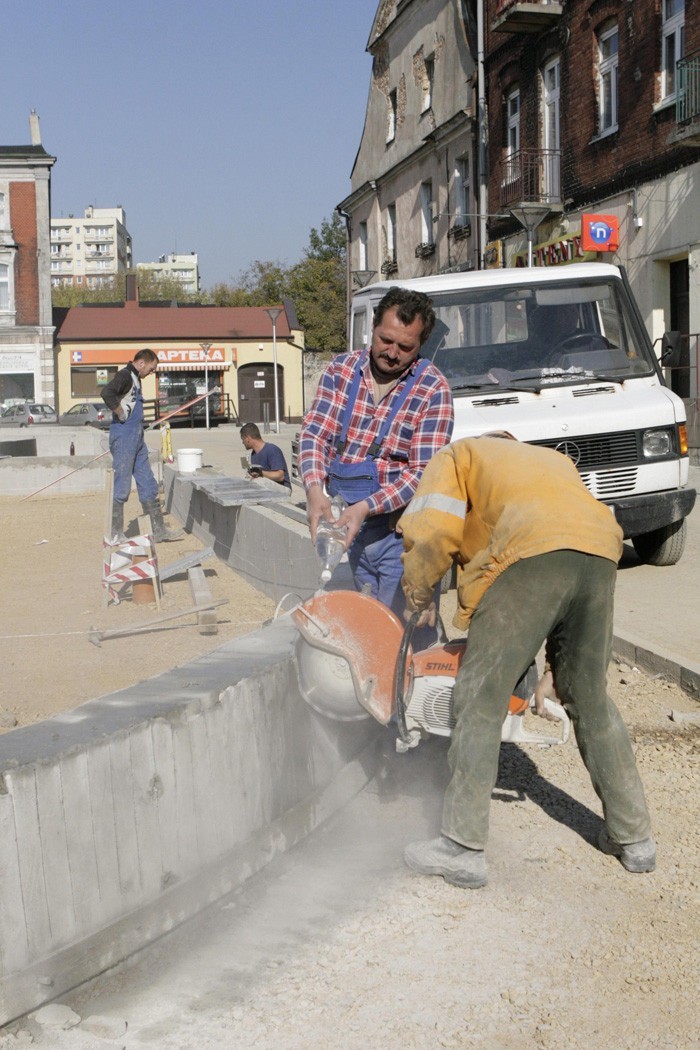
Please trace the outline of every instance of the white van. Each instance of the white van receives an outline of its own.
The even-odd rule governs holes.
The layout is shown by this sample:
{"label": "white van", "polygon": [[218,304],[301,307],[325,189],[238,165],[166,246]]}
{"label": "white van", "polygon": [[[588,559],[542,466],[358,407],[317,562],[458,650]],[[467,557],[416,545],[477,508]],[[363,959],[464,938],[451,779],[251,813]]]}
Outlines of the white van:
{"label": "white van", "polygon": [[[371,338],[373,310],[388,288],[397,285],[426,293],[432,299],[437,319],[433,333],[421,352],[438,366],[451,384],[455,407],[454,440],[495,430],[507,430],[520,440],[557,449],[572,458],[590,492],[610,507],[642,561],[665,566],[678,562],[685,546],[686,518],[695,503],[695,490],[687,487],[689,463],[684,403],[667,386],[623,269],[608,264],[588,263],[555,267],[499,269],[378,283],[365,287],[353,297],[351,309],[351,348],[360,350]],[[674,337],[670,332],[665,338],[662,364],[674,364]]]}

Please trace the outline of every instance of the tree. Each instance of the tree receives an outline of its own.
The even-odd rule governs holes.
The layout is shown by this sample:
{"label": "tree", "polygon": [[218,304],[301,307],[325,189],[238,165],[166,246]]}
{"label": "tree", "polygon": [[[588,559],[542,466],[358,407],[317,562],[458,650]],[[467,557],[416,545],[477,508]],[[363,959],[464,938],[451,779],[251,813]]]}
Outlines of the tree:
{"label": "tree", "polygon": [[319,230],[312,228],[309,237],[309,244],[304,254],[304,259],[294,267],[290,274],[290,295],[296,308],[300,323],[305,332],[306,345],[325,352],[336,352],[346,347],[346,232],[339,215],[335,212],[331,221],[324,219]]}

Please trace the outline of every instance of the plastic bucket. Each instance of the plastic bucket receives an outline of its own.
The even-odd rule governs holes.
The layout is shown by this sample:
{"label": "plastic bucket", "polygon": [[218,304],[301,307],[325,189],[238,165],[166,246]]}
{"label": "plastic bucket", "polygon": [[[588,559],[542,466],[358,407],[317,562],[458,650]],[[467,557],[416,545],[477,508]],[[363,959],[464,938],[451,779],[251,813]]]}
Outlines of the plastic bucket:
{"label": "plastic bucket", "polygon": [[177,450],[176,455],[178,471],[182,473],[190,473],[194,472],[202,467],[203,457],[203,450],[195,448],[187,448]]}

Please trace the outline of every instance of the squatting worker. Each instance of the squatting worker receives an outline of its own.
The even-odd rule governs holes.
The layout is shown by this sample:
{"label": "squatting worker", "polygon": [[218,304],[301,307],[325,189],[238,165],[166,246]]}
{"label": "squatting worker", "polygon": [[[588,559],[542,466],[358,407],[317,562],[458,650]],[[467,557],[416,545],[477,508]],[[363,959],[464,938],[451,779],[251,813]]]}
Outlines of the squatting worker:
{"label": "squatting worker", "polygon": [[258,426],[251,422],[243,425],[240,430],[241,441],[246,450],[251,452],[250,466],[248,472],[251,477],[262,477],[275,482],[291,490],[291,486],[285,458],[282,449],[270,442],[265,442],[262,437]]}
{"label": "squatting worker", "polygon": [[307,513],[313,542],[320,519],[332,520],[329,495],[341,494],[349,505],[338,522],[348,527],[347,538],[350,565],[358,591],[368,584],[371,594],[402,616],[405,602],[400,588],[402,541],[396,530],[398,518],[413,495],[426,464],[450,440],[454,420],[451,390],[442,373],[419,355],[421,346],[428,338],[436,321],[430,298],[420,293],[392,286],[376,307],[370,351],[365,349],[337,356],[324,371],[313,403],[302,425],[299,449],[299,473],[306,489]]}
{"label": "squatting worker", "polygon": [[[602,851],[619,856],[627,871],[644,872],[655,870],[655,849],[644,794],[627,730],[606,689],[606,674],[611,652],[616,566],[622,551],[622,533],[609,509],[590,495],[570,460],[559,452],[495,436],[459,440],[432,459],[402,520],[405,548],[403,579],[408,611],[421,611],[418,623],[431,620],[433,587],[454,560],[458,567],[458,609],[453,623],[461,629],[469,628],[469,640],[454,690],[455,725],[448,754],[452,777],[444,799],[441,837],[406,848],[405,861],[416,872],[439,875],[457,886],[476,888],[487,882],[486,847],[491,793],[496,782],[501,730],[513,685],[534,658],[544,641],[556,692],[572,720],[579,750],[603,809],[605,822],[598,839]],[[538,710],[543,713],[543,698],[538,690]]]}
{"label": "squatting worker", "polygon": [[144,513],[150,517],[155,542],[181,539],[183,534],[182,530],[170,530],[165,526],[158,496],[158,485],[149,462],[148,451],[144,438],[144,416],[141,380],[156,371],[159,359],[153,350],[145,348],[135,354],[133,360],[117,373],[102,391],[102,399],[113,414],[109,434],[109,445],[113,460],[114,481],[112,511],[112,538],[122,538],[124,525],[124,504],[128,501],[133,477]]}

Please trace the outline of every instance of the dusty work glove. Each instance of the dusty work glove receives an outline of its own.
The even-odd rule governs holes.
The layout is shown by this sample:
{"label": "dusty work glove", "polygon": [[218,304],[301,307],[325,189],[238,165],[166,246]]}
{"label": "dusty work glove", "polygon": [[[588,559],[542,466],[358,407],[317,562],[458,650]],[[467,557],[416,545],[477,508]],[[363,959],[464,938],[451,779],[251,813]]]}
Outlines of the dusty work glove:
{"label": "dusty work glove", "polygon": [[[434,627],[437,619],[437,610],[435,602],[431,602],[428,607],[422,610],[415,625],[416,629],[423,627]],[[417,610],[411,608],[407,605],[404,614],[404,618],[407,622]]]}

